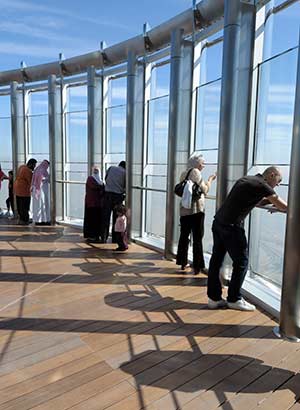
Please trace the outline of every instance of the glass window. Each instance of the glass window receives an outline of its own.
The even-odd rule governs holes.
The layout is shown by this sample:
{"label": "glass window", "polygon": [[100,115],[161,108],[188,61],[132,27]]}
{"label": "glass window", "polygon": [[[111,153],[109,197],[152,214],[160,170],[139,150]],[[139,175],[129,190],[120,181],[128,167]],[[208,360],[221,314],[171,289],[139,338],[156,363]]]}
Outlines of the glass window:
{"label": "glass window", "polygon": [[[0,96],[0,144],[1,148],[0,153],[0,161],[1,167],[3,172],[8,176],[8,171],[12,170],[12,148],[11,127],[10,96]],[[0,208],[6,208],[6,204],[5,201],[8,196],[8,184],[7,180],[3,180],[1,185],[0,194]]]}
{"label": "glass window", "polygon": [[0,96],[0,118],[6,118],[11,117],[11,108],[10,104],[11,104],[9,95],[5,96]]}
{"label": "glass window", "polygon": [[121,78],[116,79],[112,79],[109,81],[108,90],[109,88],[108,106],[111,107],[121,105],[126,105],[127,91],[127,80],[126,76]]}
{"label": "glass window", "polygon": [[49,142],[48,119],[48,115],[36,115],[32,116],[28,116],[28,121],[29,139],[28,150],[29,156],[33,157],[40,161],[44,159],[48,159],[49,155]]}
{"label": "glass window", "polygon": [[[285,233],[286,221],[286,215],[281,213],[269,214],[266,211],[256,208],[251,212],[250,239],[250,267],[251,271],[280,286],[282,282],[282,276],[284,252]],[[287,200],[288,187],[285,185],[276,188],[276,192],[283,198]]]}
{"label": "glass window", "polygon": [[167,164],[168,134],[168,127],[169,105],[169,96],[165,96],[149,101],[148,106],[148,138],[147,161],[148,164]]}
{"label": "glass window", "polygon": [[118,107],[109,108],[106,110],[107,116],[107,153],[114,154],[125,153],[126,147],[126,106],[120,106]]}
{"label": "glass window", "polygon": [[[222,65],[223,45],[223,41],[207,47],[206,45],[202,50],[201,56],[200,75],[200,84],[205,84],[212,81],[216,80],[220,78],[222,74]],[[218,38],[223,34],[219,33]]]}
{"label": "glass window", "polygon": [[290,160],[294,106],[296,78],[297,58],[297,51],[294,50],[273,59],[265,62],[260,66],[259,79],[259,91],[257,111],[256,132],[256,147],[255,164],[288,164]]}
{"label": "glass window", "polygon": [[87,163],[87,112],[75,112],[71,113],[66,113],[66,127],[67,131],[66,136],[66,154],[67,162],[76,162]]}
{"label": "glass window", "polygon": [[264,51],[264,57],[265,59],[276,55],[290,48],[297,46],[299,39],[300,17],[300,2],[296,2],[288,7],[274,14],[270,15],[267,20],[265,28]]}
{"label": "glass window", "polygon": [[219,128],[220,105],[221,91],[221,80],[198,87],[197,90],[197,100],[196,123],[195,150],[216,150],[218,146]]}
{"label": "glass window", "polygon": [[47,91],[43,91],[39,92],[30,92],[29,95],[29,115],[49,114],[48,113],[48,95]]}
{"label": "glass window", "polygon": [[164,64],[166,65],[158,66],[154,66],[152,70],[151,71],[151,99],[168,95],[169,94],[170,80],[170,64]]}
{"label": "glass window", "polygon": [[28,141],[28,153],[29,157],[34,157],[37,161],[41,161],[44,159],[49,159],[49,139],[48,106],[48,95],[47,91],[40,91],[38,92],[29,92],[28,97],[28,112],[27,119]]}
{"label": "glass window", "polygon": [[88,86],[85,85],[81,86],[69,86],[67,89],[67,112],[87,111],[87,87]]}

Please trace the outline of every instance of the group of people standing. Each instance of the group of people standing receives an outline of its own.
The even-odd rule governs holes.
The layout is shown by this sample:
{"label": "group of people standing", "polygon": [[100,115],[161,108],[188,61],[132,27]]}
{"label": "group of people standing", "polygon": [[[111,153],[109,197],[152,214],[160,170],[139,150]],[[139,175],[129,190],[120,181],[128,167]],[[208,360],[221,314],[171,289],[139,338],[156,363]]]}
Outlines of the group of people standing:
{"label": "group of people standing", "polygon": [[[201,155],[191,157],[188,162],[188,166],[181,176],[180,180],[184,187],[182,195],[180,210],[180,236],[178,246],[176,263],[184,270],[188,267],[188,250],[190,233],[193,233],[193,265],[194,273],[208,273],[208,283],[207,287],[208,305],[209,309],[228,308],[245,311],[255,311],[255,306],[248,302],[242,297],[241,290],[248,268],[248,244],[243,225],[245,219],[254,207],[269,204],[271,213],[278,211],[287,212],[287,203],[275,193],[274,188],[279,185],[282,179],[281,171],[276,166],[270,166],[261,174],[250,176],[245,176],[237,180],[224,202],[215,215],[212,226],[213,240],[213,249],[208,271],[205,268],[202,242],[204,231],[205,198],[217,174],[210,176],[207,181],[203,180],[201,173],[205,165],[204,159]],[[220,272],[226,253],[231,256],[233,269],[228,289],[227,301],[222,298],[222,285],[220,277]],[[200,195],[193,195],[196,190],[201,191]]]}
{"label": "group of people standing", "polygon": [[100,169],[93,166],[92,175],[87,178],[86,185],[84,220],[84,238],[91,243],[97,242],[106,243],[109,235],[110,220],[112,215],[112,243],[117,243],[119,247],[115,250],[122,251],[128,250],[127,231],[127,210],[123,203],[125,198],[126,182],[126,165],[125,161],[121,161],[117,166],[112,166],[107,169],[104,181],[100,178]]}
{"label": "group of people standing", "polygon": [[[25,164],[20,166],[18,169],[15,181],[13,179],[13,171],[9,171],[8,176],[4,174],[0,166],[0,181],[8,178],[8,197],[6,201],[7,209],[9,215],[10,208],[18,220],[18,224],[23,225],[27,225],[32,222],[36,224],[37,225],[50,225],[50,193],[49,185],[50,181],[48,172],[49,164],[49,160],[43,160],[36,168],[37,160],[32,158]],[[32,200],[32,221],[29,219],[29,213],[31,202]],[[17,216],[14,207],[15,202],[14,196],[16,199]]]}

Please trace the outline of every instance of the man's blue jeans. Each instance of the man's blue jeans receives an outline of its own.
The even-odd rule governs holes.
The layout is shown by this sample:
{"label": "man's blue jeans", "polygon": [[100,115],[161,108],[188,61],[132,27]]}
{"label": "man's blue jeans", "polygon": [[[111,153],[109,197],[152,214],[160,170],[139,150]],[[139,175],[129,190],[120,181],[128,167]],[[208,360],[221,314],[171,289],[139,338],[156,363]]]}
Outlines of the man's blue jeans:
{"label": "man's blue jeans", "polygon": [[214,220],[212,228],[213,236],[213,252],[210,261],[208,277],[208,285],[207,294],[210,299],[217,301],[221,299],[222,295],[222,287],[219,276],[221,267],[226,253],[228,252],[233,262],[233,267],[232,274],[228,290],[228,294],[227,301],[233,303],[240,299],[241,299],[241,289],[248,267],[248,246],[244,228],[238,225],[225,225],[220,223],[216,220]]}

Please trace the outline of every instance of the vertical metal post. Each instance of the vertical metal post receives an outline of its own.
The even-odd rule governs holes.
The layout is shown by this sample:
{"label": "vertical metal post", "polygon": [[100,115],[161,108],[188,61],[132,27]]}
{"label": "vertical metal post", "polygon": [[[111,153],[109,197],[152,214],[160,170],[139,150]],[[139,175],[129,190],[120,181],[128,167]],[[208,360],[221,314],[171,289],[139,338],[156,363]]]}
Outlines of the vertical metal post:
{"label": "vertical metal post", "polygon": [[166,212],[165,246],[165,257],[170,259],[173,255],[173,248],[174,226],[175,221],[174,212],[175,201],[174,198],[175,172],[175,157],[177,149],[177,143],[178,123],[177,118],[179,111],[179,98],[180,76],[180,61],[182,57],[181,52],[183,29],[175,29],[171,35],[171,59],[170,82],[169,105],[169,118],[168,141],[168,153],[167,176],[167,189]]}
{"label": "vertical metal post", "polygon": [[[134,119],[135,103],[135,84],[137,75],[136,70],[137,66],[137,62],[135,54],[131,50],[128,54],[127,69],[127,94],[126,117],[126,201],[127,207],[130,211],[132,208],[132,197],[133,163],[133,157],[134,153],[133,148],[133,140],[135,123]],[[128,237],[131,238],[131,224],[129,220],[128,233]]]}
{"label": "vertical metal post", "polygon": [[87,92],[88,112],[88,134],[87,138],[88,152],[87,156],[88,162],[88,175],[90,175],[92,167],[94,164],[94,148],[95,124],[95,97],[95,70],[94,66],[88,68],[87,75],[87,84],[88,88]]}
{"label": "vertical metal post", "polygon": [[[17,82],[12,82],[11,85],[11,118],[12,140],[12,155],[13,167],[14,177],[16,177],[18,166],[19,165],[18,161],[19,147],[18,124],[18,120],[19,106],[17,86],[18,86]],[[24,161],[25,163],[25,159],[24,157]]]}
{"label": "vertical metal post", "polygon": [[224,42],[223,51],[222,74],[221,106],[220,119],[219,144],[218,172],[217,185],[217,207],[221,206],[235,180],[244,175],[247,169],[247,158],[250,117],[253,57],[254,49],[256,9],[254,5],[244,3],[240,0],[233,1],[229,0],[225,0],[224,17]]}
{"label": "vertical metal post", "polygon": [[281,302],[280,325],[279,332],[281,336],[290,340],[300,342],[300,248],[300,232],[299,228],[300,220],[300,124],[300,37],[299,40],[297,76],[294,117],[290,169],[288,201],[288,210],[286,232],[284,261],[283,280]]}
{"label": "vertical metal post", "polygon": [[102,89],[103,91],[102,82],[102,76],[98,77],[94,66],[89,67],[87,72],[88,76],[88,172],[90,172],[93,165],[102,165],[102,130],[103,112],[102,108],[103,96]]}
{"label": "vertical metal post", "polygon": [[175,29],[171,35],[171,64],[170,85],[169,108],[168,152],[167,180],[166,220],[165,237],[165,258],[172,258],[174,255],[174,249],[178,230],[175,225],[179,217],[177,212],[179,205],[174,196],[174,187],[180,173],[186,167],[189,151],[190,140],[191,120],[192,87],[193,81],[193,42],[183,40],[183,29]]}
{"label": "vertical metal post", "polygon": [[[25,163],[26,159],[25,129],[24,104],[23,91],[18,91],[18,82],[11,82],[11,119],[12,141],[12,153],[13,169],[14,177],[16,177],[17,171],[20,165]],[[17,210],[16,203],[15,204],[14,209]]]}
{"label": "vertical metal post", "polygon": [[48,79],[48,109],[49,131],[49,150],[50,172],[50,202],[51,224],[55,225],[56,219],[56,164],[57,160],[56,156],[57,130],[57,119],[58,121],[56,110],[57,91],[56,82],[56,75],[50,75]]}

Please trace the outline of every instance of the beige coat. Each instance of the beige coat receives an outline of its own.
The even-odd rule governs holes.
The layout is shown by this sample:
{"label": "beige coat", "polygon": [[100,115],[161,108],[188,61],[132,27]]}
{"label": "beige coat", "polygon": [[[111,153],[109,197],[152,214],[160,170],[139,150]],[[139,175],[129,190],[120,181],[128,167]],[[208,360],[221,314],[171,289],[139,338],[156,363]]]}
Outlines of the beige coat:
{"label": "beige coat", "polygon": [[[205,211],[205,195],[207,195],[209,188],[209,187],[205,181],[203,179],[200,170],[196,168],[193,168],[189,175],[188,179],[197,184],[200,186],[203,193],[198,201],[197,201],[193,203],[193,207],[190,209],[185,208],[181,206],[180,207],[180,216],[186,216]],[[180,177],[180,182],[184,180],[189,170],[188,168],[187,170],[182,173]]]}

